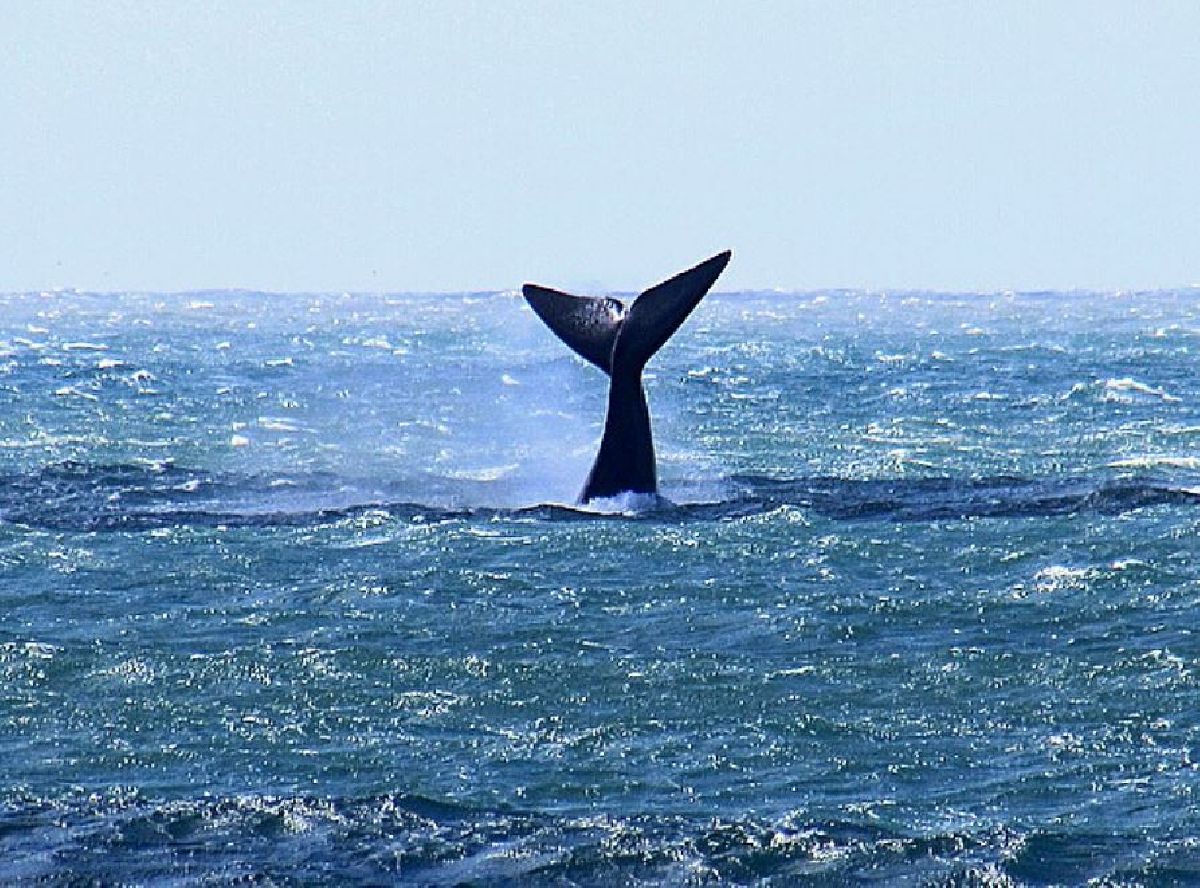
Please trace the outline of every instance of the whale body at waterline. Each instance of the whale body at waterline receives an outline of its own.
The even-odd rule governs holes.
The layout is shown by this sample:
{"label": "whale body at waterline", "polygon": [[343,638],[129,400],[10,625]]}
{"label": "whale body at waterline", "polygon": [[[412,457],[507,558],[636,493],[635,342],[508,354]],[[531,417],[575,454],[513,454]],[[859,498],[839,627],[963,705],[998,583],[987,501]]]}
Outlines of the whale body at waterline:
{"label": "whale body at waterline", "polygon": [[725,251],[642,292],[628,308],[619,300],[609,297],[579,296],[528,283],[521,290],[533,310],[562,341],[609,376],[610,382],[604,427],[599,450],[579,498],[580,503],[627,494],[657,495],[657,477],[650,416],[641,377],[647,361],[664,345],[710,289],[731,259],[731,251]]}

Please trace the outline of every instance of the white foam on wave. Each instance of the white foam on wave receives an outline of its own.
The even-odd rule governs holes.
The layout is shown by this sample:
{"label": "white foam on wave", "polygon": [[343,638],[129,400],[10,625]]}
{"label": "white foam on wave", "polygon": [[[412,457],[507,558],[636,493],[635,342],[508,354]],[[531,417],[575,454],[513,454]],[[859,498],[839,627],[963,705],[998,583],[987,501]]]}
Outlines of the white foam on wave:
{"label": "white foam on wave", "polygon": [[54,390],[54,395],[58,397],[74,397],[92,401],[98,401],[99,399],[96,395],[82,391],[75,387],[71,386],[64,386]]}
{"label": "white foam on wave", "polygon": [[264,430],[295,433],[305,430],[293,420],[286,418],[262,416],[257,419],[257,425]]}
{"label": "white foam on wave", "polygon": [[581,511],[592,512],[599,514],[630,515],[644,514],[660,507],[664,500],[657,494],[626,491],[611,497],[597,497],[578,507]]}
{"label": "white foam on wave", "polygon": [[1098,574],[1093,568],[1079,568],[1060,565],[1051,565],[1036,572],[1034,576],[1034,588],[1041,593],[1053,593],[1065,590],[1083,588]]}
{"label": "white foam on wave", "polygon": [[511,475],[519,468],[517,463],[469,469],[455,469],[444,472],[445,477],[457,480],[485,482],[496,481]]}
{"label": "white foam on wave", "polygon": [[1161,454],[1149,454],[1119,459],[1107,463],[1108,468],[1131,468],[1140,469],[1163,468],[1200,469],[1200,457],[1192,456],[1177,456]]}
{"label": "white foam on wave", "polygon": [[1107,379],[1104,384],[1105,399],[1112,401],[1129,401],[1136,395],[1158,398],[1165,402],[1179,402],[1181,399],[1168,393],[1162,388],[1152,386],[1129,377],[1118,379]]}
{"label": "white foam on wave", "polygon": [[61,348],[65,351],[105,351],[109,350],[109,346],[105,344],[86,341],[79,341],[75,342],[67,342],[62,344]]}

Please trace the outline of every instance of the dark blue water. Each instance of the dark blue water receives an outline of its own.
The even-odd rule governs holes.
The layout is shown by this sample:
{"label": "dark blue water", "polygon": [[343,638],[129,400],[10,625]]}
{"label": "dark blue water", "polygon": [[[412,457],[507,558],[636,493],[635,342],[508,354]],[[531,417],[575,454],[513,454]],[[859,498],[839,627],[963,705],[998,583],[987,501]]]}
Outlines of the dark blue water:
{"label": "dark blue water", "polygon": [[665,502],[642,512],[573,509],[600,431],[605,380],[558,344],[513,294],[447,296],[15,294],[0,300],[0,882],[59,884],[414,883],[646,884],[844,882],[988,884],[1169,883],[1200,882],[1200,558],[1200,291],[1136,294],[733,294],[710,297],[649,368]]}

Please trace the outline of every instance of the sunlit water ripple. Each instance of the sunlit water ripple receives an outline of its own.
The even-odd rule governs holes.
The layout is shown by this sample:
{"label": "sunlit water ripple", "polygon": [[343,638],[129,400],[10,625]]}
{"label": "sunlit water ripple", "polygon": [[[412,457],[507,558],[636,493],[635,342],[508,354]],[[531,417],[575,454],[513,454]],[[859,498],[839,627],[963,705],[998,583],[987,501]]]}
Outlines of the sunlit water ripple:
{"label": "sunlit water ripple", "polygon": [[0,299],[0,882],[209,884],[238,881],[592,884],[744,882],[1165,883],[1200,881],[1200,645],[1193,630],[1200,591],[1200,291],[1135,294],[721,294],[710,297],[651,365],[648,383],[666,501],[642,511],[573,508],[603,420],[604,379],[551,337],[515,295],[15,294]]}

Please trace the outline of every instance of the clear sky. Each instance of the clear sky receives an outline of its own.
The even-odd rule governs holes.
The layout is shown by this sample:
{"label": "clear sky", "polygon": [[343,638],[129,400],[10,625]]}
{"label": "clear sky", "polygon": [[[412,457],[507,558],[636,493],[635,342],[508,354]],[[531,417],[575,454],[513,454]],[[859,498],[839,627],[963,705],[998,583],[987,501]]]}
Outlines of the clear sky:
{"label": "clear sky", "polygon": [[1182,2],[688,2],[161,2],[0,2],[0,291],[74,286],[83,289],[455,290],[512,288],[527,280],[581,288],[637,289],[728,246],[736,255],[719,287],[999,289],[1166,287],[1200,283],[1200,2]]}

